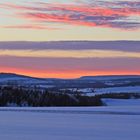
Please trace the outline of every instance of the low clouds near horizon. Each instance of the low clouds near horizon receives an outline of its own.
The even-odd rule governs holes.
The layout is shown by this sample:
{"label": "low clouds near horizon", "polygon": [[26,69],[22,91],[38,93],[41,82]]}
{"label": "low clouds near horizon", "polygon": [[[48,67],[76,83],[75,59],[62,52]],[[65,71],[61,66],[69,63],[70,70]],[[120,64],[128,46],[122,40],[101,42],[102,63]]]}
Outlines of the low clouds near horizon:
{"label": "low clouds near horizon", "polygon": [[72,78],[79,77],[85,75],[101,75],[124,74],[140,74],[140,49],[139,45],[140,41],[127,41],[97,42],[91,42],[0,42],[0,72],[11,72],[33,76],[42,77],[47,77],[68,78]]}

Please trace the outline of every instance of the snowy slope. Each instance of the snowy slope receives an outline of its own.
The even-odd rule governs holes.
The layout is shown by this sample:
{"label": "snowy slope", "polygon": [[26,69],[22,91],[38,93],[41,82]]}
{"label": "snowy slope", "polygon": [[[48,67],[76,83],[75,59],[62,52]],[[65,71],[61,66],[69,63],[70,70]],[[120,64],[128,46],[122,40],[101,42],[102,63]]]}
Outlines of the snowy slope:
{"label": "snowy slope", "polygon": [[27,76],[14,74],[10,73],[0,73],[0,85],[15,85],[30,86],[38,86],[44,88],[52,87],[53,86],[48,83],[51,81],[41,78],[36,78]]}

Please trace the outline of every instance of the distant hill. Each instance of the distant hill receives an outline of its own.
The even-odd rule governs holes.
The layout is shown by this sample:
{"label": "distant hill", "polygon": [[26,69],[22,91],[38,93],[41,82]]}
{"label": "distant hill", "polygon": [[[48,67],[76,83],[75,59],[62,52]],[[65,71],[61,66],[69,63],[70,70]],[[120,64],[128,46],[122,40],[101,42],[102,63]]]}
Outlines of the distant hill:
{"label": "distant hill", "polygon": [[18,77],[23,78],[33,78],[28,76],[22,75],[21,75],[13,73],[0,73],[0,78],[18,78],[16,77],[20,78]]}
{"label": "distant hill", "polygon": [[25,78],[36,79],[40,80],[38,79],[43,80],[48,80],[46,79],[51,80],[112,80],[121,79],[136,78],[140,78],[140,75],[107,75],[93,76],[83,76],[79,78],[73,79],[65,79],[51,78],[42,78],[34,77],[23,75],[18,74],[14,73],[6,73],[2,72],[1,74],[0,72],[0,78]]}
{"label": "distant hill", "polygon": [[61,88],[101,88],[114,87],[131,86],[140,86],[140,75],[117,75],[99,76],[85,76],[75,79],[66,79],[44,78],[37,78],[28,76],[20,75],[12,73],[0,73],[0,85],[10,84],[14,83],[19,85],[30,86],[36,86],[44,88],[54,87]]}
{"label": "distant hill", "polygon": [[119,80],[124,79],[135,79],[136,77],[136,79],[140,78],[140,75],[106,75],[104,76],[83,76],[79,78],[82,80],[118,80],[121,79]]}

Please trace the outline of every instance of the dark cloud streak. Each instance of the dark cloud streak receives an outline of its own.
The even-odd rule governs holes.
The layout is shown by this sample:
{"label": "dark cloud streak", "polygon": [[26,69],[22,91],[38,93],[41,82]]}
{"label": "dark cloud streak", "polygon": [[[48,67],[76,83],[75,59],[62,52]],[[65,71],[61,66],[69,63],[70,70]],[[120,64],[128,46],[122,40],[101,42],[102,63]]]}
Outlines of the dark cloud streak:
{"label": "dark cloud streak", "polygon": [[17,50],[29,49],[34,50],[44,50],[48,49],[67,50],[85,50],[90,49],[107,50],[111,50],[133,52],[140,52],[140,41],[57,41],[51,42],[52,41],[48,42],[0,42],[0,49]]}

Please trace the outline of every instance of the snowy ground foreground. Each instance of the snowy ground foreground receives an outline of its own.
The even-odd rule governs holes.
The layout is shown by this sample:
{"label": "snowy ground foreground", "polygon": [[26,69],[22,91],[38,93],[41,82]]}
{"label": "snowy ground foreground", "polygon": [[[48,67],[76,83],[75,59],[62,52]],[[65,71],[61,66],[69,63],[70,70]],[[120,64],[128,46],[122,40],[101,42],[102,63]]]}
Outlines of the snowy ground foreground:
{"label": "snowy ground foreground", "polygon": [[106,98],[108,99],[102,99],[103,102],[108,106],[130,106],[128,105],[135,106],[140,106],[140,99],[112,99]]}
{"label": "snowy ground foreground", "polygon": [[[78,107],[74,108],[70,107],[59,108],[55,107],[45,108],[0,108],[0,139],[3,140],[61,140],[140,140],[140,134],[139,132],[140,128],[140,106],[116,106],[112,107]],[[82,111],[84,113],[79,113]]]}

